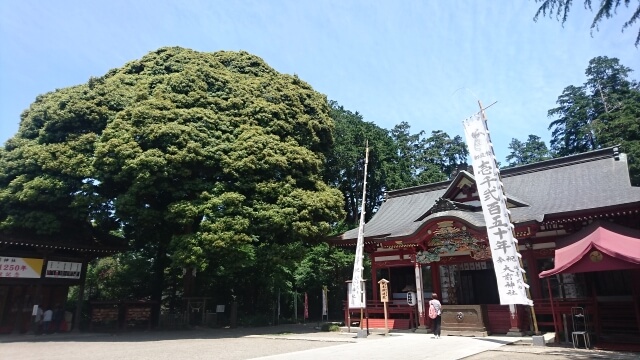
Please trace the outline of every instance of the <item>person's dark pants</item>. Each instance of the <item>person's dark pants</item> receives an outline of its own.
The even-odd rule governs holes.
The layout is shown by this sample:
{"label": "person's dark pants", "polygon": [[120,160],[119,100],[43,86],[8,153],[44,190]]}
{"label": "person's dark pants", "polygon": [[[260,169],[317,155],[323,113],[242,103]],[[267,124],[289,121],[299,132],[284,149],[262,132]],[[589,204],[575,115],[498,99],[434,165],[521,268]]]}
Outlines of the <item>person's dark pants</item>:
{"label": "person's dark pants", "polygon": [[439,315],[434,319],[433,320],[433,334],[437,336],[440,336],[441,334],[441,315]]}

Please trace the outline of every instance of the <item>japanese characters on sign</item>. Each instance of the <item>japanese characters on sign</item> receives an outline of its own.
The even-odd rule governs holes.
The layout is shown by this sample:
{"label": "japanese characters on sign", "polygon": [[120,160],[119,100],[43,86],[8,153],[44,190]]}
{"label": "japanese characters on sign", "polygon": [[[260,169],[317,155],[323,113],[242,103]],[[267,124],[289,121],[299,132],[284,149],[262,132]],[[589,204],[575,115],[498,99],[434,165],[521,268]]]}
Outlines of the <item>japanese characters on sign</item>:
{"label": "japanese characters on sign", "polygon": [[43,265],[43,259],[8,257],[0,257],[0,277],[7,278],[40,278]]}
{"label": "japanese characters on sign", "polygon": [[412,291],[408,292],[407,293],[407,304],[411,306],[415,306],[416,304],[417,294],[414,292],[410,292]]}
{"label": "japanese characters on sign", "polygon": [[482,207],[497,281],[501,304],[519,304],[532,305],[532,301],[528,298],[526,290],[528,286],[523,279],[524,270],[521,266],[520,255],[517,248],[518,242],[513,235],[513,226],[511,222],[501,181],[486,123],[481,114],[476,114],[463,122],[468,146],[472,162],[478,193]]}
{"label": "japanese characters on sign", "polygon": [[379,281],[378,282],[380,286],[380,296],[381,302],[388,302],[389,300],[388,287],[388,281],[385,279],[383,279]]}
{"label": "japanese characters on sign", "polygon": [[44,277],[51,278],[59,278],[76,279],[80,279],[81,273],[82,263],[71,262],[51,261],[47,261],[47,269]]}

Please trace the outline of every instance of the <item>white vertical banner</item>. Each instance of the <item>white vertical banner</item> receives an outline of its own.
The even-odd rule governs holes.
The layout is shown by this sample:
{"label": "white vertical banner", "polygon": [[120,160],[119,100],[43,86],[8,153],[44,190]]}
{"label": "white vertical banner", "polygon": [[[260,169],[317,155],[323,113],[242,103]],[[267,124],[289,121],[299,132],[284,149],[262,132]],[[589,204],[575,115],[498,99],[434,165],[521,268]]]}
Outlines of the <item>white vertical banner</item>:
{"label": "white vertical banner", "polygon": [[510,214],[507,208],[507,201],[500,178],[490,137],[486,122],[481,113],[479,113],[463,121],[467,143],[472,161],[474,175],[481,203],[499,291],[501,305],[514,304],[534,305],[527,295],[528,286],[525,282],[523,275],[525,271],[521,266],[520,255],[517,248],[519,242],[513,235],[513,226],[510,220]]}
{"label": "white vertical banner", "polygon": [[368,143],[366,147],[364,169],[362,203],[361,208],[359,228],[357,240],[352,279],[349,290],[349,300],[348,304],[349,308],[358,308],[362,309],[366,308],[366,294],[363,276],[364,236],[366,193],[368,157],[369,150]]}
{"label": "white vertical banner", "polygon": [[328,294],[328,289],[326,285],[324,285],[322,291],[322,316],[328,316],[328,298],[327,300]]}

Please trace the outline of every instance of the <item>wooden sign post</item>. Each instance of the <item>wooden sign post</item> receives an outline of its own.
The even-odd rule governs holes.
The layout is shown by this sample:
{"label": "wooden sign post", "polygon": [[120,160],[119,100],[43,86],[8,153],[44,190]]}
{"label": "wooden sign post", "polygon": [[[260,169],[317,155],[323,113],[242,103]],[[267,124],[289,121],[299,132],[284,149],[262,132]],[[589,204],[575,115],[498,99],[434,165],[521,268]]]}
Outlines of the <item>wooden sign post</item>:
{"label": "wooden sign post", "polygon": [[380,286],[380,293],[381,301],[383,304],[384,308],[385,330],[385,334],[389,333],[388,320],[387,304],[389,300],[388,293],[388,285],[389,281],[383,278],[379,281],[378,282]]}

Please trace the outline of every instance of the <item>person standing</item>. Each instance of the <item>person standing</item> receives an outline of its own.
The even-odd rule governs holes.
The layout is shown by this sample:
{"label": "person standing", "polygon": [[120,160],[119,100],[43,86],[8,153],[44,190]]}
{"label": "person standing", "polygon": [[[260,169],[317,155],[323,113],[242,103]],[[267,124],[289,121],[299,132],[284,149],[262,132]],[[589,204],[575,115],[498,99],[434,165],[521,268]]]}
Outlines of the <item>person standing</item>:
{"label": "person standing", "polygon": [[43,312],[42,307],[38,306],[36,312],[34,319],[34,322],[35,326],[34,333],[38,335],[42,333],[42,325],[43,317],[44,313]]}
{"label": "person standing", "polygon": [[50,333],[51,327],[51,323],[53,316],[53,312],[51,308],[47,308],[43,315],[43,332],[46,334]]}
{"label": "person standing", "polygon": [[436,339],[440,338],[441,332],[441,322],[442,306],[440,302],[436,293],[432,293],[432,298],[429,302],[429,307],[430,307],[429,311],[430,315],[435,313],[435,317],[433,319],[433,333]]}

